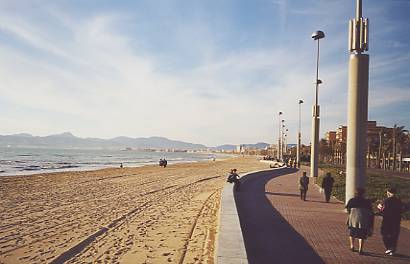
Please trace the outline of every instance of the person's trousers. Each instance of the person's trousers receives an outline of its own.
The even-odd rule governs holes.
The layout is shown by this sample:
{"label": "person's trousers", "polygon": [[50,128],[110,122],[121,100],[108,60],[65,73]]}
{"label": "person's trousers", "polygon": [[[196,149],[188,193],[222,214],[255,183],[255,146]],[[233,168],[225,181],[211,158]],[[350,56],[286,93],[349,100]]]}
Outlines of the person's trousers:
{"label": "person's trousers", "polygon": [[330,200],[332,189],[324,189],[325,196],[326,202],[329,202]]}
{"label": "person's trousers", "polygon": [[300,199],[305,201],[306,200],[306,196],[307,190],[300,190]]}
{"label": "person's trousers", "polygon": [[381,231],[382,235],[383,241],[386,249],[391,250],[392,250],[394,253],[396,249],[400,231],[400,226],[398,227],[393,228],[389,229],[385,229]]}

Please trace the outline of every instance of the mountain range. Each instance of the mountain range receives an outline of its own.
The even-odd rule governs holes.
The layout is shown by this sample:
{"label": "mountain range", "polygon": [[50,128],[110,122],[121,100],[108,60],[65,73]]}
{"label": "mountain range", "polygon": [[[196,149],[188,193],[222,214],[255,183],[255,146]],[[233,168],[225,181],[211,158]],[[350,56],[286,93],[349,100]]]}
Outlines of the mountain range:
{"label": "mountain range", "polygon": [[[205,145],[173,140],[163,137],[134,138],[122,136],[110,139],[88,138],[82,138],[74,136],[71,132],[66,132],[64,133],[46,136],[34,136],[28,133],[24,133],[9,135],[0,135],[0,147],[22,147],[67,148],[125,148],[148,149],[169,149],[192,150],[203,150],[207,149],[216,150],[235,150],[237,145],[223,145],[209,148]],[[255,148],[264,148],[269,145],[266,143],[258,143],[256,144],[245,144],[245,146]]]}

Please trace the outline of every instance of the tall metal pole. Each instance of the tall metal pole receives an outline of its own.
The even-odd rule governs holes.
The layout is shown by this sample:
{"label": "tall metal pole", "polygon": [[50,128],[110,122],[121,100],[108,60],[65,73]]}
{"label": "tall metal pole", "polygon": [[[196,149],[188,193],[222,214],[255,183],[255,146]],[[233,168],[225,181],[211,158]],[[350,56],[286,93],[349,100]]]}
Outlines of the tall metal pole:
{"label": "tall metal pole", "polygon": [[392,141],[393,145],[393,165],[392,170],[395,171],[396,169],[397,147],[397,126],[398,125],[394,124],[393,131],[393,143]]}
{"label": "tall metal pole", "polygon": [[383,129],[380,129],[379,132],[379,146],[378,153],[377,168],[381,168],[381,158],[382,142],[382,133]]}
{"label": "tall metal pole", "polygon": [[301,105],[303,102],[304,101],[300,99],[299,102],[299,118],[298,131],[297,146],[297,150],[296,157],[297,167],[300,168],[300,160],[301,142]]}
{"label": "tall metal pole", "polygon": [[365,187],[366,177],[366,138],[367,126],[368,104],[368,90],[369,68],[369,54],[362,54],[362,52],[368,51],[368,28],[369,24],[368,19],[362,18],[362,0],[356,0],[356,18],[349,21],[349,49],[350,53],[349,64],[348,111],[347,151],[346,164],[346,192],[345,196],[346,202],[353,197],[356,189]]}
{"label": "tall metal pole", "polygon": [[321,31],[317,31],[312,34],[312,38],[317,41],[317,47],[316,70],[315,93],[315,104],[313,105],[312,130],[311,156],[310,177],[318,177],[318,168],[319,146],[319,138],[320,116],[320,107],[318,104],[318,92],[319,84],[323,83],[319,78],[319,58],[320,48],[319,43],[320,39],[324,38],[325,34]]}
{"label": "tall metal pole", "polygon": [[286,121],[282,119],[282,126],[281,141],[281,160],[283,160],[284,146],[284,133],[285,127],[284,122]]}
{"label": "tall metal pole", "polygon": [[281,115],[284,113],[280,111],[278,114],[279,118],[278,119],[279,126],[278,124],[278,150],[277,154],[278,152],[277,159],[280,160],[281,158],[281,150],[280,152],[281,146]]}

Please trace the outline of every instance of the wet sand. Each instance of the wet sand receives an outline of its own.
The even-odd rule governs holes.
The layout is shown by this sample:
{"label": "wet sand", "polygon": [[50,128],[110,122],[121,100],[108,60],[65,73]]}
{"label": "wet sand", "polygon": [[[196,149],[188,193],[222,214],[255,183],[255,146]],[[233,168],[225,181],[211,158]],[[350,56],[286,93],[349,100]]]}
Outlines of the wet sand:
{"label": "wet sand", "polygon": [[237,168],[240,173],[261,169],[266,169],[268,165],[257,161],[256,157],[247,157],[216,161],[172,165],[165,168],[154,166],[135,168],[116,168],[85,172],[69,172],[23,176],[0,177],[0,263],[164,263],[214,263],[215,243],[217,235],[220,194],[230,168]]}

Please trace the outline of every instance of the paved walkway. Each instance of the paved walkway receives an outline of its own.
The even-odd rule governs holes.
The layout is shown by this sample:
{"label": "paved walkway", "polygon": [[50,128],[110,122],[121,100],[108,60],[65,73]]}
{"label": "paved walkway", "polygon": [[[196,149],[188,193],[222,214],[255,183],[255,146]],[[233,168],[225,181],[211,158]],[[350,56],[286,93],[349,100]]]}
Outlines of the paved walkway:
{"label": "paved walkway", "polygon": [[294,169],[285,169],[280,170],[256,173],[248,176],[244,180],[240,191],[235,196],[249,263],[253,264],[276,263],[350,263],[410,263],[410,230],[402,228],[399,243],[398,254],[392,257],[384,255],[384,249],[380,233],[380,219],[376,220],[374,235],[367,240],[364,249],[365,255],[349,251],[348,234],[345,223],[347,215],[343,211],[344,205],[332,198],[331,203],[324,203],[324,195],[319,193],[318,188],[311,183],[306,202],[300,201],[297,181],[301,173]]}

